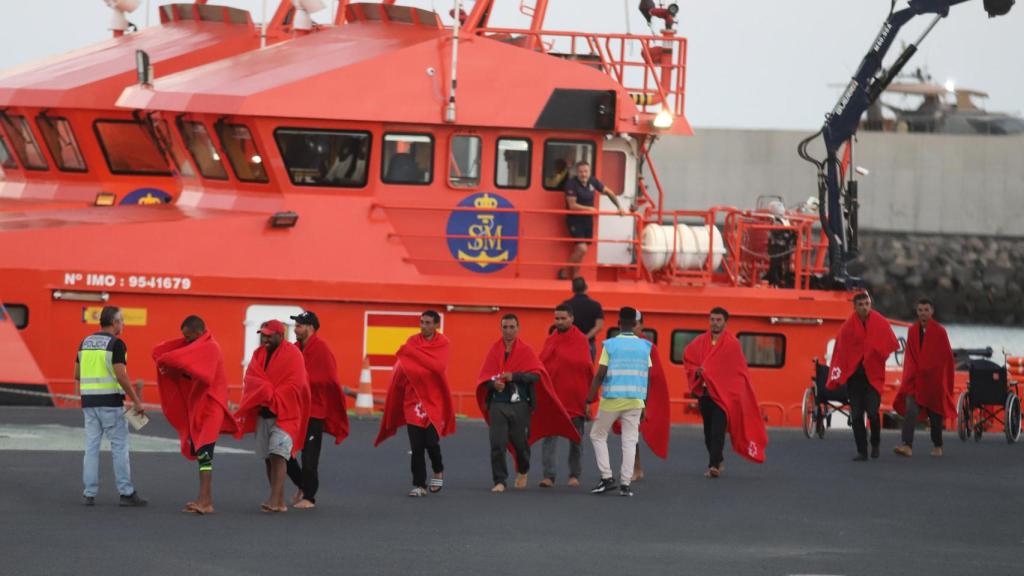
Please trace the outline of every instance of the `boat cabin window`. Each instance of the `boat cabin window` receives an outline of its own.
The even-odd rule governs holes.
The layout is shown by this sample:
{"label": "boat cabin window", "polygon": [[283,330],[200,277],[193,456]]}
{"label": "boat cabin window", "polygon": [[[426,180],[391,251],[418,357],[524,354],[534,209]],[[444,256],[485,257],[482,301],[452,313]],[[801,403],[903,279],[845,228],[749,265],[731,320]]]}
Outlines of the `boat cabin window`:
{"label": "boat cabin window", "polygon": [[781,334],[755,333],[741,333],[736,336],[740,342],[744,354],[750,367],[773,368],[781,368],[785,362],[786,340],[785,336]]}
{"label": "boat cabin window", "polygon": [[29,321],[29,310],[27,306],[22,304],[4,304],[0,306],[0,322],[8,318],[13,322],[16,329],[21,330],[25,329],[28,325]]}
{"label": "boat cabin window", "polygon": [[[543,175],[544,188],[550,190],[562,190],[568,178],[575,175],[575,164],[582,161],[589,162],[594,169],[594,156],[595,144],[590,141],[571,141],[549,140],[545,142]],[[597,173],[592,168],[592,174]]]}
{"label": "boat cabin window", "polygon": [[263,183],[268,182],[268,176],[263,163],[263,159],[256,146],[250,131],[246,126],[218,123],[217,127],[222,147],[238,180],[245,182],[254,182]]}
{"label": "boat cabin window", "polygon": [[94,130],[111,173],[128,175],[137,174],[171,176],[166,159],[144,126],[140,122],[129,120],[97,120],[94,124]]}
{"label": "boat cabin window", "polygon": [[275,138],[292,184],[302,186],[361,187],[366,186],[370,151],[371,135],[367,132],[356,132],[304,129],[280,128],[275,131]]}
{"label": "boat cabin window", "polygon": [[6,131],[12,147],[23,167],[32,170],[48,170],[48,164],[37,142],[25,117],[20,115],[11,115],[0,113],[0,123]]}
{"label": "boat cabin window", "polygon": [[[656,330],[648,328],[643,328],[642,332],[645,338],[656,345],[658,341],[658,335]],[[614,338],[620,334],[621,330],[616,326],[607,330],[606,335],[606,339]]]}
{"label": "boat cabin window", "polygon": [[480,183],[481,161],[481,142],[480,137],[464,135],[454,135],[451,140],[449,167],[449,184],[454,187],[477,187]]}
{"label": "boat cabin window", "polygon": [[63,171],[80,172],[85,172],[87,168],[70,124],[65,118],[42,115],[37,116],[37,125],[42,135],[44,141],[59,169]]}
{"label": "boat cabin window", "polygon": [[0,138],[0,164],[3,168],[12,169],[17,168],[17,165],[10,153],[10,152],[3,138]]}
{"label": "boat cabin window", "polygon": [[686,347],[695,339],[705,332],[701,330],[675,330],[672,332],[671,345],[671,350],[670,359],[673,364],[683,364],[684,360],[684,352]]}
{"label": "boat cabin window", "polygon": [[519,138],[498,138],[497,145],[495,176],[495,187],[504,188],[527,189],[530,185],[531,163],[531,140]]}
{"label": "boat cabin window", "polygon": [[155,137],[158,139],[164,149],[168,151],[180,175],[188,177],[195,177],[195,172],[192,163],[187,154],[177,145],[173,143],[170,129],[167,122],[161,119],[154,119],[152,122]]}
{"label": "boat cabin window", "polygon": [[206,179],[227,180],[228,176],[220,155],[207,129],[202,123],[194,121],[179,121],[179,130],[186,147],[189,151],[199,169],[200,174]]}
{"label": "boat cabin window", "polygon": [[384,134],[384,140],[382,166],[382,181],[386,183],[423,185],[430,184],[432,180],[433,154],[434,144],[432,136],[422,134],[392,134]]}

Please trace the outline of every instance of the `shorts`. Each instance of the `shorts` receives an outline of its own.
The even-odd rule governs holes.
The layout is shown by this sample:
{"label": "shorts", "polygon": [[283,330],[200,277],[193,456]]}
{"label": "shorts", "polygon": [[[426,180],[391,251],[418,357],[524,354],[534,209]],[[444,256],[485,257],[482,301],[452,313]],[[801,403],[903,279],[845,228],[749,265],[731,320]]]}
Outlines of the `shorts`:
{"label": "shorts", "polygon": [[261,416],[257,418],[256,435],[256,453],[262,459],[267,459],[273,454],[286,460],[290,459],[293,445],[292,439],[286,432],[276,425],[276,418],[265,418]]}
{"label": "shorts", "polygon": [[567,216],[567,222],[569,234],[572,238],[583,239],[593,239],[594,218],[591,216]]}
{"label": "shorts", "polygon": [[190,440],[190,445],[193,455],[195,456],[201,472],[206,471],[212,471],[212,466],[214,457],[215,443],[210,443],[203,446],[197,450],[192,446]]}

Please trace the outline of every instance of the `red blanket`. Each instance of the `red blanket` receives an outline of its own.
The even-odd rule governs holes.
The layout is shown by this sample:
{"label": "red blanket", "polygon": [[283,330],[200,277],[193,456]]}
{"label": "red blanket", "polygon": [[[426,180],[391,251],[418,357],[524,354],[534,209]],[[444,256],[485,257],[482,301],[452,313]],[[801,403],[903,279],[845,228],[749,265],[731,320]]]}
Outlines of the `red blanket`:
{"label": "red blanket", "polygon": [[492,376],[506,372],[528,372],[538,374],[541,379],[534,385],[535,407],[530,420],[530,435],[528,441],[532,444],[542,438],[549,436],[562,436],[576,443],[580,442],[580,436],[564,406],[559,399],[547,371],[534,351],[528,344],[517,338],[513,343],[508,359],[504,357],[505,343],[500,339],[492,346],[484,362],[479,375],[476,396],[479,408],[485,420],[489,423],[489,412],[487,408],[488,385]]}
{"label": "red blanket", "polygon": [[406,422],[403,409],[404,393],[407,386],[413,387],[429,420],[441,438],[453,434],[456,429],[455,412],[446,375],[450,351],[450,341],[442,333],[437,333],[429,341],[419,334],[413,336],[396,352],[397,359],[386,398],[380,429],[374,444],[376,446],[394,434]]}
{"label": "red blanket", "polygon": [[882,395],[884,390],[886,361],[889,355],[898,349],[899,343],[888,322],[880,313],[872,310],[865,324],[855,313],[843,323],[837,336],[833,351],[827,388],[834,389],[846,383],[849,377],[855,373],[858,367],[862,362],[869,382]]}
{"label": "red blanket", "polygon": [[301,450],[304,444],[306,428],[309,416],[310,400],[310,388],[302,352],[292,343],[283,341],[272,355],[268,367],[264,369],[268,350],[262,346],[257,347],[248,365],[244,378],[243,398],[235,416],[239,426],[237,437],[254,432],[261,407],[268,407],[276,416],[276,425],[288,434],[293,441],[292,456]]}
{"label": "red blanket", "polygon": [[[684,364],[691,391],[697,391],[702,381],[706,386],[711,399],[726,412],[728,430],[733,450],[741,456],[757,463],[764,463],[765,451],[768,440],[765,425],[751,381],[749,370],[738,339],[729,332],[722,332],[716,345],[712,345],[711,332],[706,332],[692,341],[684,351]],[[703,369],[699,378],[696,373],[698,368]]]}
{"label": "red blanket", "polygon": [[336,360],[326,343],[315,334],[307,340],[302,349],[310,386],[311,394],[310,417],[324,419],[324,431],[335,437],[335,444],[340,444],[349,434],[349,423],[346,404],[346,398],[339,381]]}
{"label": "red blanket", "polygon": [[[900,388],[894,402],[894,409],[901,415],[905,414],[905,398],[909,395],[914,396],[916,403],[934,413],[941,414],[945,419],[955,415],[953,392],[955,363],[947,332],[942,325],[931,319],[925,331],[923,348],[920,343],[920,323],[915,323],[909,330]],[[925,420],[926,415],[922,410],[920,417]]]}
{"label": "red blanket", "polygon": [[167,341],[157,346],[152,352],[157,368],[157,382],[160,393],[162,410],[168,421],[178,432],[182,455],[191,460],[196,459],[193,451],[215,442],[221,433],[236,433],[236,424],[227,406],[228,391],[221,347],[209,332],[189,344],[182,338]]}
{"label": "red blanket", "polygon": [[546,339],[539,357],[550,377],[559,399],[570,417],[589,417],[586,400],[594,375],[594,368],[590,353],[589,342],[585,335],[575,326],[571,326],[565,333],[555,331]]}

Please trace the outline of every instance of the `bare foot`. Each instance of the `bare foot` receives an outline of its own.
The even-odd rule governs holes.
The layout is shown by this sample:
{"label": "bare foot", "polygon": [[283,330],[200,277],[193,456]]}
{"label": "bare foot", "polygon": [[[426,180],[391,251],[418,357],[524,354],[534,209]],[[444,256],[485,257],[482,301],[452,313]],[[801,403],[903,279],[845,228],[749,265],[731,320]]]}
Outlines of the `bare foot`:
{"label": "bare foot", "polygon": [[517,489],[523,489],[527,488],[528,478],[527,474],[517,474],[515,479],[514,486]]}
{"label": "bare foot", "polygon": [[203,515],[214,514],[215,510],[212,504],[197,504],[191,508],[191,512],[196,514]]}
{"label": "bare foot", "polygon": [[631,482],[636,482],[644,479],[645,475],[644,471],[642,470],[635,470],[633,475],[631,479]]}
{"label": "bare foot", "polygon": [[569,487],[573,487],[575,488],[580,487],[580,482],[578,478],[572,477],[568,479],[568,485]]}
{"label": "bare foot", "polygon": [[298,489],[291,499],[291,502],[293,505],[304,499],[304,495],[302,490]]}
{"label": "bare foot", "polygon": [[287,506],[282,505],[278,507],[265,504],[261,505],[261,512],[270,513],[283,513],[288,511]]}
{"label": "bare foot", "polygon": [[313,509],[316,507],[315,503],[309,501],[303,498],[293,504],[293,508],[300,509]]}
{"label": "bare foot", "polygon": [[503,493],[505,490],[505,485],[500,483],[498,483],[493,486],[491,490],[492,493]]}

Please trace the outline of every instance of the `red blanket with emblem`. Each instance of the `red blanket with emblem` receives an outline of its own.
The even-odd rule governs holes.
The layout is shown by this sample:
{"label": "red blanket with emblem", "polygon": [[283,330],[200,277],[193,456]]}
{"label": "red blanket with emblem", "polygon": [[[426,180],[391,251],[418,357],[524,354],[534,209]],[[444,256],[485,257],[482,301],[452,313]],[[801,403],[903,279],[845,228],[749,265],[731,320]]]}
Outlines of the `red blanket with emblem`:
{"label": "red blanket with emblem", "polygon": [[261,407],[269,408],[276,416],[276,425],[292,438],[292,457],[301,450],[304,444],[306,428],[309,416],[310,400],[310,389],[303,356],[298,347],[284,340],[273,353],[266,368],[267,348],[261,345],[255,350],[247,368],[244,378],[243,398],[235,416],[239,426],[237,437],[254,432]]}
{"label": "red blanket with emblem", "polygon": [[546,339],[539,357],[549,375],[559,399],[570,417],[588,417],[586,400],[594,375],[593,361],[590,355],[589,340],[576,326],[571,326],[566,332],[555,331]]}
{"label": "red blanket with emblem", "polygon": [[733,450],[740,456],[757,463],[763,463],[765,459],[765,450],[768,440],[765,424],[761,414],[741,345],[736,337],[728,332],[723,332],[714,346],[710,332],[706,332],[692,341],[684,350],[684,365],[691,390],[700,393],[703,384],[711,398],[726,414],[728,430]]}
{"label": "red blanket with emblem", "polygon": [[450,340],[441,333],[437,333],[429,341],[420,334],[410,337],[396,354],[398,359],[395,365],[386,398],[380,429],[374,444],[376,446],[391,436],[406,423],[403,407],[405,387],[412,386],[430,422],[442,438],[455,432],[456,426],[454,407],[446,375],[450,351]]}
{"label": "red blanket with emblem", "polygon": [[305,343],[302,349],[310,385],[311,397],[310,416],[324,420],[324,431],[335,437],[335,444],[339,444],[349,435],[349,423],[345,397],[339,380],[336,360],[325,341],[314,334]]}
{"label": "red blanket with emblem", "polygon": [[[894,402],[894,409],[901,415],[905,415],[905,400],[907,395],[912,395],[918,405],[926,408],[933,413],[940,414],[946,419],[956,414],[953,395],[955,362],[947,332],[943,326],[932,319],[925,330],[923,347],[920,342],[920,322],[915,323],[909,330],[900,388]],[[922,410],[920,417],[924,420],[927,416]]]}
{"label": "red blanket with emblem", "polygon": [[872,309],[865,323],[854,313],[842,325],[836,339],[832,355],[827,388],[834,389],[844,385],[862,363],[869,382],[881,395],[884,390],[887,357],[899,348],[899,343],[886,318]]}

